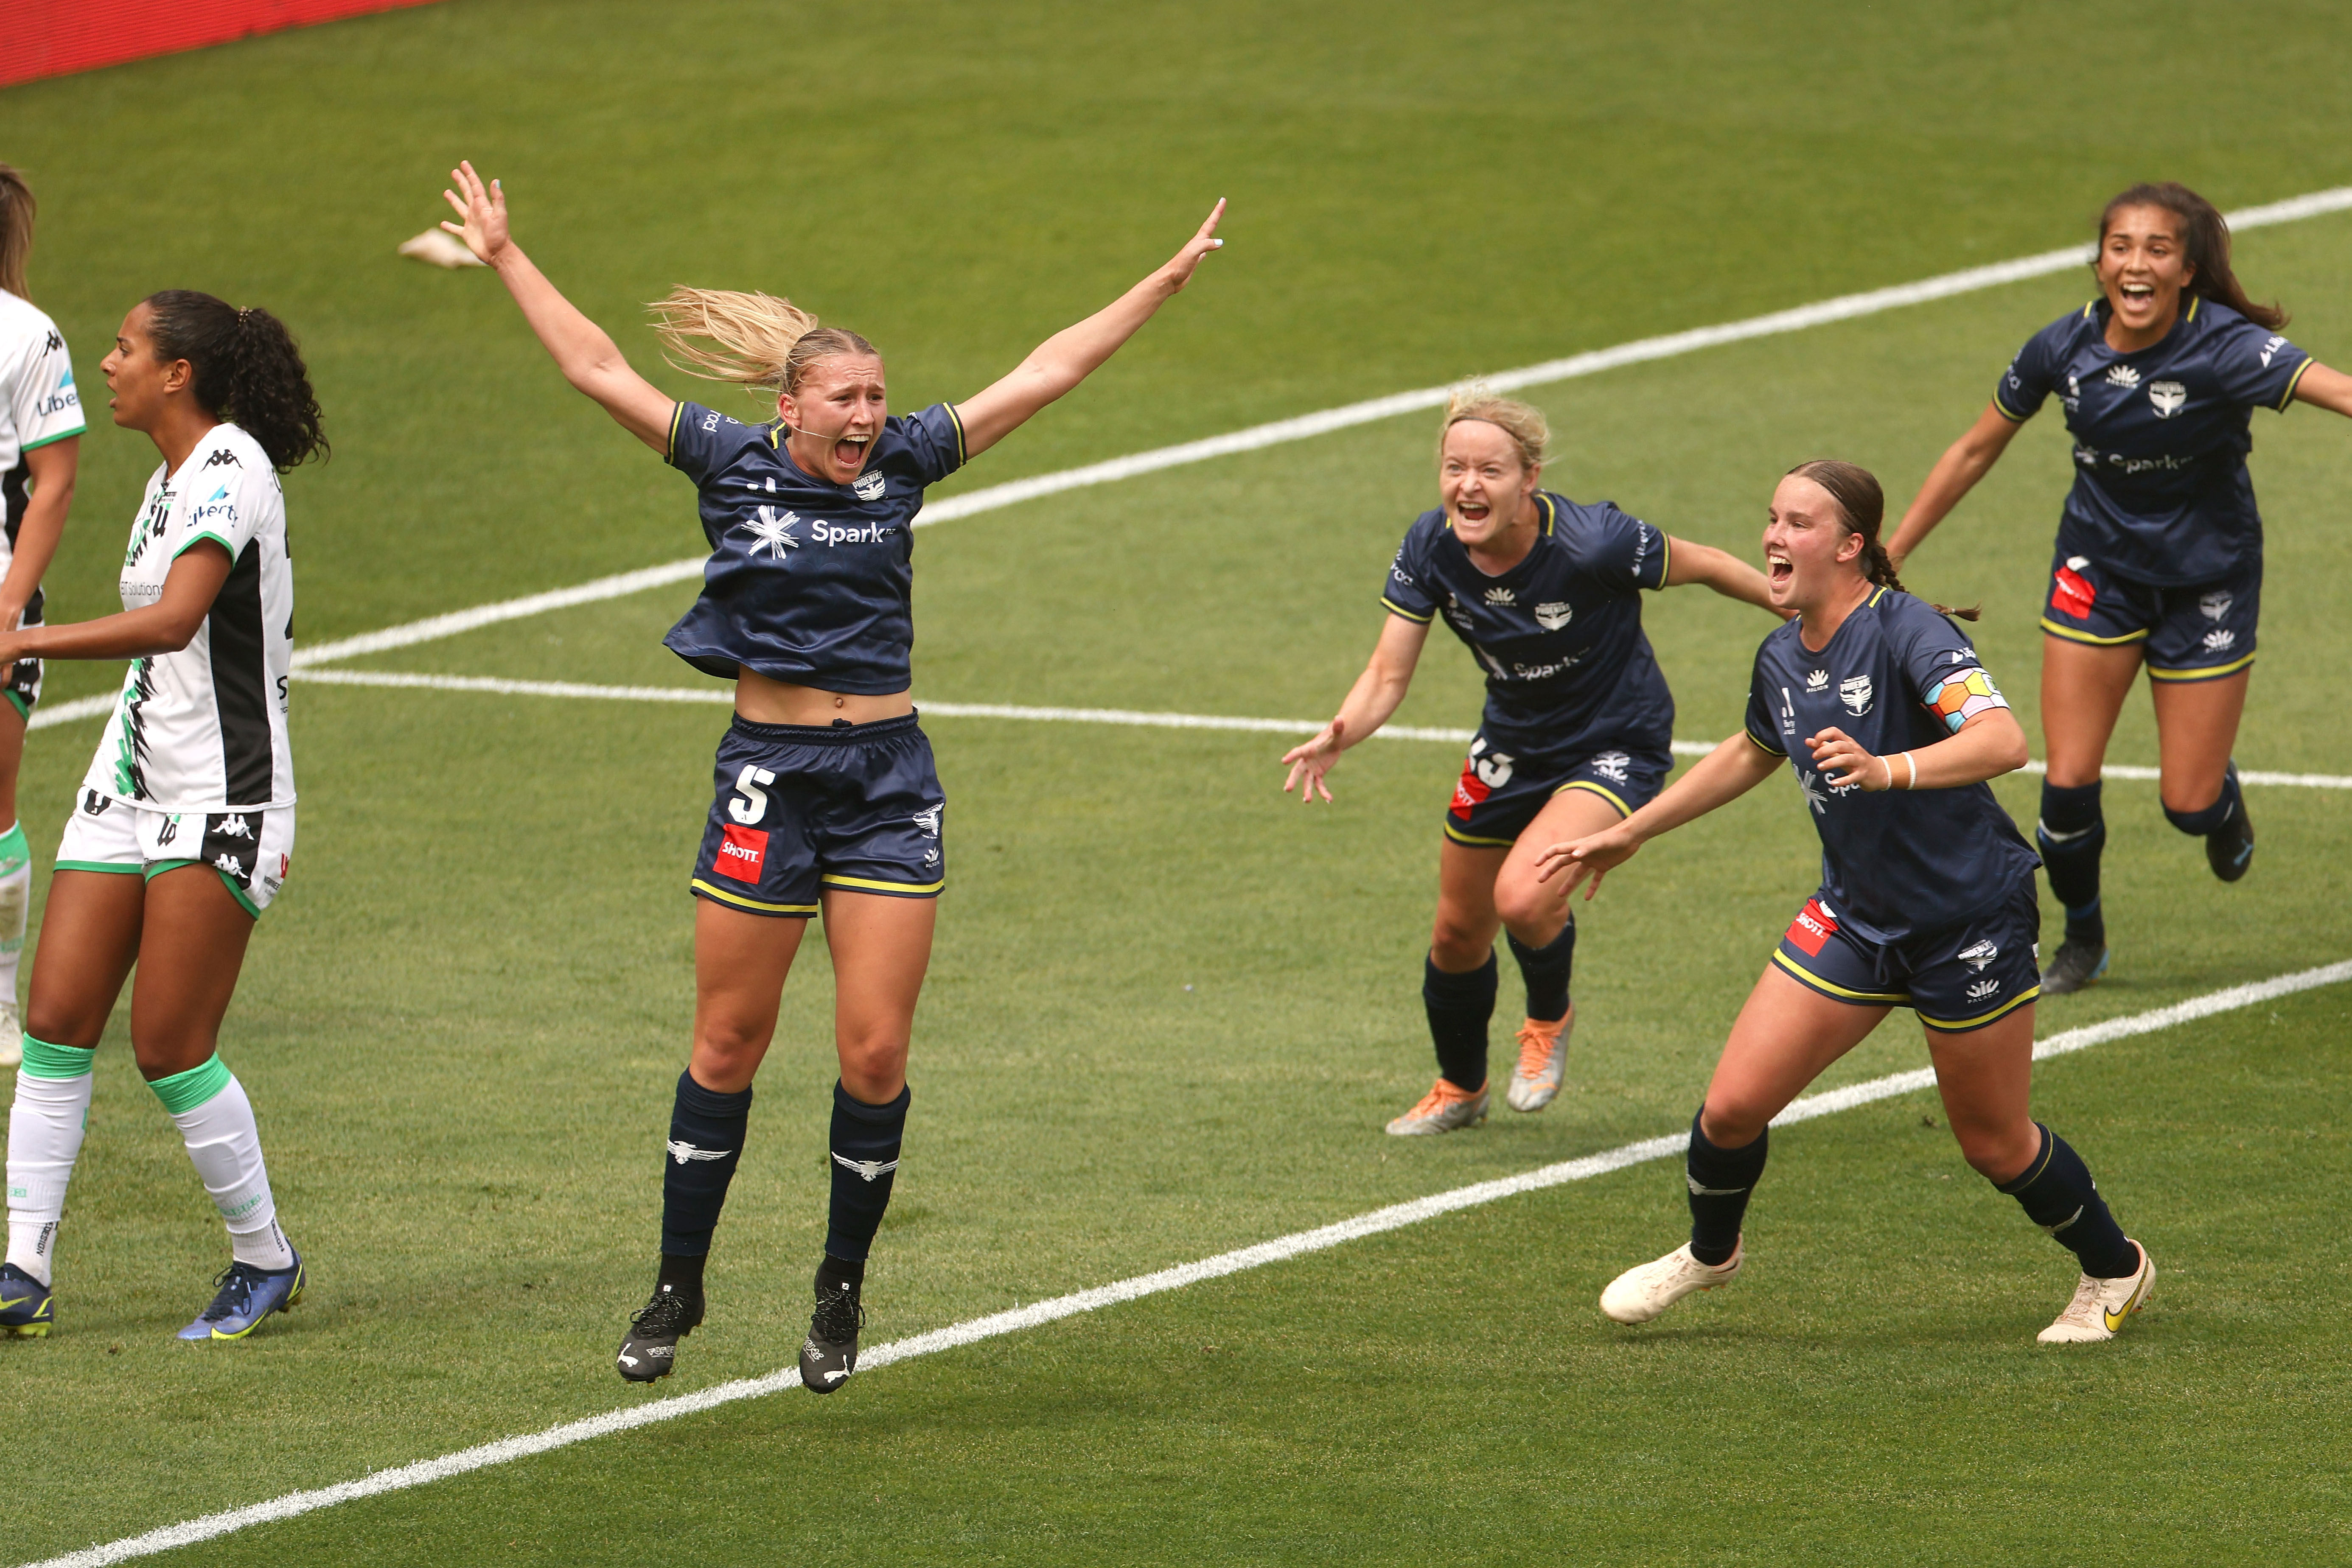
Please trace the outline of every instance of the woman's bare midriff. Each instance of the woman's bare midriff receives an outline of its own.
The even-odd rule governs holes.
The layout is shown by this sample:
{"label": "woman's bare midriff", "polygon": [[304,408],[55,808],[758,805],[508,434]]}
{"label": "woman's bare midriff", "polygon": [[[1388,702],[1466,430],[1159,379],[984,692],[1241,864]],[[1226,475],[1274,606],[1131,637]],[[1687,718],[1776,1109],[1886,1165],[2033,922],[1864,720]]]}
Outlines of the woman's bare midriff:
{"label": "woman's bare midriff", "polygon": [[777,681],[747,669],[739,669],[734,709],[740,716],[757,723],[828,727],[839,719],[855,725],[877,722],[913,712],[910,690],[882,695],[843,694]]}

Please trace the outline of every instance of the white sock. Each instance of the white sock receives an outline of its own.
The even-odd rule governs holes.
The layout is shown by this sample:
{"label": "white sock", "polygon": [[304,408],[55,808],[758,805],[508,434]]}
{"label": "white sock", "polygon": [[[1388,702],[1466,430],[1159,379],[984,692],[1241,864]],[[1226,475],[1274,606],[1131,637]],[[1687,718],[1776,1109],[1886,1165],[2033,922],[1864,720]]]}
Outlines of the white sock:
{"label": "white sock", "polygon": [[14,824],[0,835],[0,997],[12,1006],[17,998],[18,974],[25,942],[32,875],[28,847],[20,824]]}
{"label": "white sock", "polygon": [[5,1260],[47,1286],[53,1283],[53,1247],[69,1179],[83,1139],[93,1080],[89,1071],[65,1078],[38,1076],[20,1067],[10,1113],[6,1161],[8,1242]]}
{"label": "white sock", "polygon": [[[215,1058],[195,1072],[213,1071],[221,1082],[218,1090],[199,1104],[172,1113],[192,1162],[228,1228],[234,1260],[273,1271],[293,1267],[294,1257],[276,1222],[275,1202],[268,1182],[254,1113],[243,1086]],[[156,1084],[160,1095],[163,1085],[176,1082],[167,1079]]]}

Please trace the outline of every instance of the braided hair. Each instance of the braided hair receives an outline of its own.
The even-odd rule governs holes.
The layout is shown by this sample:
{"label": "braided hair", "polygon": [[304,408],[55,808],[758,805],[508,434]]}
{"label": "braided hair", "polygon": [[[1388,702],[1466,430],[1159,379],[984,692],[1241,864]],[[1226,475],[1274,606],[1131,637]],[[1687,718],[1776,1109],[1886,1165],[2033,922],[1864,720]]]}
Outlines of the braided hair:
{"label": "braided hair", "polygon": [[[1865,578],[1874,585],[1906,592],[1879,538],[1885,509],[1884,491],[1874,475],[1857,465],[1832,459],[1814,459],[1797,465],[1787,475],[1804,477],[1822,488],[1837,506],[1844,528],[1864,539],[1863,563]],[[1933,604],[1937,612],[1972,622],[1980,617],[1980,606],[1958,607]]]}
{"label": "braided hair", "polygon": [[236,308],[207,293],[174,289],[148,297],[149,329],[158,356],[163,361],[185,361],[193,367],[194,399],[209,414],[233,422],[253,437],[278,471],[285,472],[314,456],[323,460],[331,451],[300,350],[285,325],[268,311],[256,307]]}

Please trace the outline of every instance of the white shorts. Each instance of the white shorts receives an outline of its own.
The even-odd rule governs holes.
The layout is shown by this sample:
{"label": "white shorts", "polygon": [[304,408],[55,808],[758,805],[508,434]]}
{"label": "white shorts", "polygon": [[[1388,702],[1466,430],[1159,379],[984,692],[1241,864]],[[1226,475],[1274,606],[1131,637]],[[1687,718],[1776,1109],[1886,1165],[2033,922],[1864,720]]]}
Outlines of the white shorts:
{"label": "white shorts", "polygon": [[182,865],[203,863],[215,869],[236,899],[256,918],[272,903],[288,873],[296,831],[293,808],[225,813],[172,813],[133,806],[86,789],[63,832],[56,869],[153,876]]}

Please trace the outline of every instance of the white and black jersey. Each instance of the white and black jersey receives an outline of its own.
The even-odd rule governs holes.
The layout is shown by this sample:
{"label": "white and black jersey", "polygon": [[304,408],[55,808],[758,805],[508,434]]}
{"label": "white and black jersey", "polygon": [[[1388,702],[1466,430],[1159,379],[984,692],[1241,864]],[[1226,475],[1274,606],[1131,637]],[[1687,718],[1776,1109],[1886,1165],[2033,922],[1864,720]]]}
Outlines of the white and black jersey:
{"label": "white and black jersey", "polygon": [[233,423],[221,423],[201,440],[176,471],[156,470],[133,528],[120,580],[122,606],[131,611],[158,601],[172,564],[183,552],[209,538],[228,551],[233,566],[205,620],[184,650],[143,657],[131,663],[110,724],[85,779],[85,789],[143,807],[175,812],[218,812],[289,807],[296,799],[286,717],[291,645],[292,588],[282,492],[269,459],[251,436]]}
{"label": "white and black jersey", "polygon": [[[0,543],[0,576],[5,573],[29,499],[27,452],[54,442],[84,434],[86,427],[67,344],[51,319],[21,297],[0,289],[0,498],[5,509],[5,543]],[[42,601],[37,589],[26,606],[25,624],[40,624]]]}

